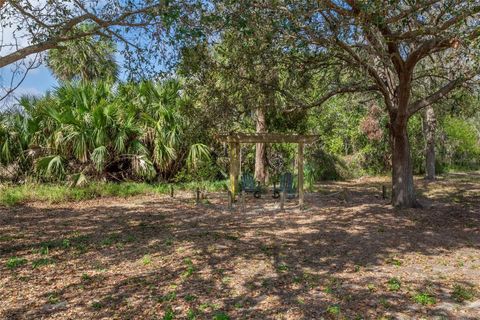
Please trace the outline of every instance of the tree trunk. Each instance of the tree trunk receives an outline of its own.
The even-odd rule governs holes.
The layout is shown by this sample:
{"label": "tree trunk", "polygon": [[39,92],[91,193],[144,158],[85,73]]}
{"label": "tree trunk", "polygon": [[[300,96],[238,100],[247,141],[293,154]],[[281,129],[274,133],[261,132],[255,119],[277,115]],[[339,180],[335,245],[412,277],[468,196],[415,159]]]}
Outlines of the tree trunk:
{"label": "tree trunk", "polygon": [[416,199],[415,194],[413,179],[412,165],[410,153],[410,148],[407,127],[407,120],[401,121],[394,121],[390,131],[392,146],[392,205],[401,208],[407,208],[418,207],[418,203]]}
{"label": "tree trunk", "polygon": [[424,124],[424,131],[426,143],[426,147],[425,151],[426,155],[425,160],[426,158],[426,173],[425,180],[435,180],[436,176],[435,175],[435,142],[436,124],[436,120],[434,110],[432,106],[428,106],[425,111],[424,118],[423,116]]}
{"label": "tree trunk", "polygon": [[[267,178],[266,152],[266,145],[262,143],[256,143],[255,167],[255,179],[262,184],[266,184]],[[261,107],[256,108],[256,133],[262,133],[266,132],[266,125],[265,110]]]}

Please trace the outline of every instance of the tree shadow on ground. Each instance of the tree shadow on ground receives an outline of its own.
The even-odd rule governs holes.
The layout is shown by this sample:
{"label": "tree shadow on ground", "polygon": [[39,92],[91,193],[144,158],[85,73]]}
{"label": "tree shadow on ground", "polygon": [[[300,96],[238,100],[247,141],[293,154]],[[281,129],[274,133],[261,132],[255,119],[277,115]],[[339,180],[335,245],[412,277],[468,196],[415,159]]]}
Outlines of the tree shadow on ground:
{"label": "tree shadow on ground", "polygon": [[[227,211],[221,195],[212,195],[210,204],[196,207],[184,199],[142,197],[128,200],[88,201],[73,207],[62,205],[28,205],[11,209],[0,209],[0,227],[4,241],[0,243],[0,271],[2,275],[0,294],[5,302],[0,308],[0,316],[7,318],[63,318],[70,317],[138,319],[162,318],[170,313],[180,318],[210,319],[223,311],[233,319],[262,319],[379,318],[383,316],[402,319],[426,317],[476,319],[480,307],[477,301],[456,302],[451,295],[456,285],[466,289],[478,285],[480,278],[480,200],[469,197],[469,204],[436,201],[429,209],[395,210],[379,198],[375,182],[341,183],[340,187],[349,189],[349,198],[334,193],[338,186],[332,186],[332,195],[310,194],[306,197],[307,210],[299,211],[291,200],[283,213],[268,206],[268,202],[249,199],[247,212]],[[10,270],[6,268],[7,260],[13,256],[24,257],[30,262],[42,258],[44,247],[49,248],[47,255],[55,263],[35,269],[29,264]],[[474,181],[471,188],[478,188],[479,183]],[[444,197],[449,200],[448,187]]]}

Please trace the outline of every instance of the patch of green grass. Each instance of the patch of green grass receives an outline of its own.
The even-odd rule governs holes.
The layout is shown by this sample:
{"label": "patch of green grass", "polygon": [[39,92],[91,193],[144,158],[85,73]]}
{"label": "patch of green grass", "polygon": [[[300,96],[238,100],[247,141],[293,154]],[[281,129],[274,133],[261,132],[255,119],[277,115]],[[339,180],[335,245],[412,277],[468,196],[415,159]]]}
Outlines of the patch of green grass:
{"label": "patch of green grass", "polygon": [[213,320],[230,320],[230,318],[227,314],[223,312],[219,312],[214,315]]}
{"label": "patch of green grass", "polygon": [[[114,183],[110,182],[106,183],[102,182],[92,182],[87,185],[80,187],[70,187],[66,185],[56,184],[41,184],[31,183],[20,185],[10,185],[0,187],[0,205],[12,206],[27,202],[38,201],[53,203],[79,201],[103,197],[126,197],[144,194],[170,194],[170,184],[153,184],[130,182]],[[215,192],[223,190],[226,181],[214,181],[212,182],[202,182],[202,189],[211,192]],[[198,187],[198,183],[178,183],[173,185],[175,190],[194,190]]]}
{"label": "patch of green grass", "polygon": [[199,307],[198,307],[200,311],[204,312],[208,309],[214,310],[214,311],[219,309],[220,306],[219,305],[208,302],[206,302],[201,304],[200,303]]}
{"label": "patch of green grass", "polygon": [[293,283],[299,284],[302,283],[303,278],[301,276],[295,275],[294,275],[292,279]]}
{"label": "patch of green grass", "polygon": [[413,301],[420,304],[425,305],[432,305],[436,303],[436,299],[430,294],[426,292],[418,292],[420,293],[416,293],[413,297]]}
{"label": "patch of green grass", "polygon": [[174,311],[170,308],[168,308],[165,312],[164,317],[163,315],[162,320],[173,320],[175,317]]}
{"label": "patch of green grass", "polygon": [[150,255],[144,255],[142,258],[142,264],[144,265],[148,265],[152,263],[152,259]]}
{"label": "patch of green grass", "polygon": [[0,190],[0,204],[2,204],[6,206],[13,206],[21,203],[25,200],[26,196],[25,193],[20,190],[12,189],[8,188],[8,189],[3,188],[3,190]]}
{"label": "patch of green grass", "polygon": [[288,272],[289,268],[290,267],[286,264],[279,264],[277,268],[278,271],[281,272]]}
{"label": "patch of green grass", "polygon": [[455,301],[460,302],[468,301],[473,299],[475,297],[476,293],[474,288],[472,287],[468,287],[457,284],[458,285],[455,285],[452,293],[452,297]]}
{"label": "patch of green grass", "polygon": [[273,253],[273,249],[275,249],[271,246],[267,246],[269,245],[262,244],[260,247],[260,250],[266,255],[272,255]]}
{"label": "patch of green grass", "polygon": [[231,282],[232,278],[227,276],[226,276],[222,278],[221,281],[223,284],[227,284]]}
{"label": "patch of green grass", "polygon": [[177,295],[175,291],[173,291],[161,296],[158,300],[161,302],[171,302],[175,300]]}
{"label": "patch of green grass", "polygon": [[331,314],[332,315],[336,316],[340,315],[340,306],[338,305],[331,305],[327,307],[327,313]]}
{"label": "patch of green grass", "polygon": [[27,259],[23,258],[16,257],[13,257],[9,258],[5,266],[11,270],[12,270],[24,265],[27,263]]}
{"label": "patch of green grass", "polygon": [[182,277],[186,278],[191,276],[195,272],[195,268],[191,259],[187,258],[184,261],[185,266],[186,264],[186,270],[183,272]]}
{"label": "patch of green grass", "polygon": [[391,306],[389,302],[385,297],[381,297],[379,303],[380,301],[380,303],[383,307],[387,309],[391,307],[389,306]]}
{"label": "patch of green grass", "polygon": [[367,288],[370,292],[374,292],[376,289],[376,288],[375,284],[371,283],[368,283],[370,284],[367,284]]}
{"label": "patch of green grass", "polygon": [[199,309],[203,312],[207,310],[209,307],[210,309],[210,304],[208,303],[203,303],[199,305]]}
{"label": "patch of green grass", "polygon": [[109,247],[119,242],[120,240],[120,235],[115,233],[109,235],[101,241],[101,245]]}
{"label": "patch of green grass", "polygon": [[125,238],[124,242],[127,243],[132,243],[136,241],[136,237],[133,235],[129,235]]}
{"label": "patch of green grass", "polygon": [[394,258],[390,258],[387,262],[390,264],[398,267],[402,266],[403,262],[401,260]]}
{"label": "patch of green grass", "polygon": [[195,310],[191,309],[190,308],[187,312],[187,320],[196,320],[197,316]]}
{"label": "patch of green grass", "polygon": [[401,282],[397,278],[393,277],[394,278],[390,278],[387,283],[387,286],[390,291],[394,291],[395,292],[400,290],[401,286]]}
{"label": "patch of green grass", "polygon": [[40,254],[43,255],[48,255],[50,250],[49,247],[50,246],[42,246],[39,251]]}
{"label": "patch of green grass", "polygon": [[86,273],[83,273],[81,276],[82,283],[83,282],[90,282],[92,279],[93,278]]}
{"label": "patch of green grass", "polygon": [[74,240],[68,239],[60,239],[58,240],[53,240],[45,241],[40,243],[39,246],[38,250],[34,251],[42,255],[47,255],[49,254],[51,250],[58,249],[69,249],[72,245],[72,241]]}
{"label": "patch of green grass", "polygon": [[302,274],[302,278],[304,282],[308,287],[313,288],[319,284],[320,278],[318,275],[311,273],[305,272]]}
{"label": "patch of green grass", "polygon": [[103,304],[102,303],[98,301],[95,301],[91,303],[91,307],[94,309],[99,310],[103,308]]}
{"label": "patch of green grass", "polygon": [[333,287],[329,286],[326,286],[324,290],[325,293],[329,294],[333,294],[334,292],[334,291]]}
{"label": "patch of green grass", "polygon": [[78,253],[82,254],[87,252],[88,251],[89,243],[90,239],[88,235],[76,235],[68,240],[69,246],[71,245]]}
{"label": "patch of green grass", "polygon": [[0,242],[8,242],[14,240],[14,237],[9,235],[0,235]]}
{"label": "patch of green grass", "polygon": [[62,242],[61,246],[63,249],[67,249],[71,247],[71,241],[68,239],[63,239]]}
{"label": "patch of green grass", "polygon": [[54,292],[49,294],[48,293],[47,299],[50,304],[55,304],[59,302],[60,300],[60,295],[58,293]]}
{"label": "patch of green grass", "polygon": [[39,258],[41,259],[37,259],[32,262],[32,268],[36,269],[37,268],[48,265],[56,263],[55,262],[53,259],[49,258]]}
{"label": "patch of green grass", "polygon": [[192,302],[196,300],[198,298],[195,295],[187,294],[184,299],[186,300],[184,301],[191,302]]}
{"label": "patch of green grass", "polygon": [[[268,278],[266,279],[262,279],[261,284],[261,286],[265,288],[271,286],[272,282],[272,280]],[[255,287],[255,284],[254,283],[250,283],[249,286],[249,287],[252,291]]]}

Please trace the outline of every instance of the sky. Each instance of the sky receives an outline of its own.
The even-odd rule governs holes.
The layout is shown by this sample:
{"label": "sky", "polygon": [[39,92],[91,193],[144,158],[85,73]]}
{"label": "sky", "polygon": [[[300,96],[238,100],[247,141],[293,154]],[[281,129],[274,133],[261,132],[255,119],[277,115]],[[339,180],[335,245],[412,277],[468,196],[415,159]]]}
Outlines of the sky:
{"label": "sky", "polygon": [[[32,96],[40,96],[53,89],[59,84],[47,67],[43,65],[39,67],[29,71],[24,80],[16,90],[5,100],[0,102],[0,109],[7,109],[14,105],[15,105],[17,98],[25,95]],[[0,68],[0,85],[2,86],[6,85],[8,87],[12,75],[11,68],[7,66],[8,67]]]}
{"label": "sky", "polygon": [[[58,84],[56,80],[51,73],[48,68],[42,65],[39,68],[31,70],[27,75],[25,79],[19,87],[15,92],[18,95],[28,94],[31,95],[40,95],[44,93],[48,90],[54,88]],[[0,75],[2,82],[9,83],[11,76],[11,71],[9,67],[5,67],[0,69]]]}

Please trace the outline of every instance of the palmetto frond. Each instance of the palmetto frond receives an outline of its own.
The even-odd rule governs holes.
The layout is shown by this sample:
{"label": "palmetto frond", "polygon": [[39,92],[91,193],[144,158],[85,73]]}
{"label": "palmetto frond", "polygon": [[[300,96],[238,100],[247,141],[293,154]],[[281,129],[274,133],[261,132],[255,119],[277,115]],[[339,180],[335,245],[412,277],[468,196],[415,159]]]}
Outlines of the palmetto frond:
{"label": "palmetto frond", "polygon": [[96,148],[95,148],[91,154],[91,159],[97,170],[98,171],[102,171],[104,167],[107,160],[108,155],[108,151],[106,147],[104,146],[100,146]]}
{"label": "palmetto frond", "polygon": [[144,155],[136,155],[132,156],[132,168],[134,173],[140,176],[146,177],[147,178],[151,178],[155,176],[155,169],[152,162]]}
{"label": "palmetto frond", "polygon": [[199,144],[194,144],[190,146],[189,152],[187,158],[187,166],[191,169],[196,169],[201,162],[205,161],[210,160],[210,151],[208,147],[206,145],[198,143]]}
{"label": "palmetto frond", "polygon": [[35,165],[37,172],[47,177],[61,177],[65,175],[65,170],[62,157],[57,155],[47,156],[37,159]]}

